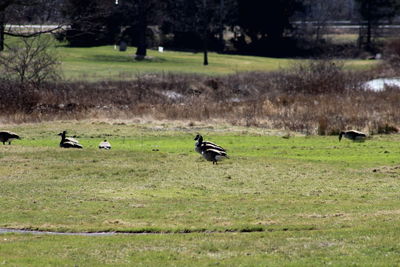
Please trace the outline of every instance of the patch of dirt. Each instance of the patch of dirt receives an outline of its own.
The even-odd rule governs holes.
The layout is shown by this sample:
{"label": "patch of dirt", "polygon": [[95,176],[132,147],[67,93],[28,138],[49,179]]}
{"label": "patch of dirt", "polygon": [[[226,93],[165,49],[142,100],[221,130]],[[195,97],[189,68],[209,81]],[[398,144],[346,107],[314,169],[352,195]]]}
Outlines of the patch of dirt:
{"label": "patch of dirt", "polygon": [[398,174],[400,174],[400,166],[384,166],[380,167],[374,168],[370,170],[371,172],[380,173]]}
{"label": "patch of dirt", "polygon": [[343,213],[336,213],[332,214],[303,214],[299,215],[299,217],[304,218],[325,218],[342,217],[346,217],[347,215]]}

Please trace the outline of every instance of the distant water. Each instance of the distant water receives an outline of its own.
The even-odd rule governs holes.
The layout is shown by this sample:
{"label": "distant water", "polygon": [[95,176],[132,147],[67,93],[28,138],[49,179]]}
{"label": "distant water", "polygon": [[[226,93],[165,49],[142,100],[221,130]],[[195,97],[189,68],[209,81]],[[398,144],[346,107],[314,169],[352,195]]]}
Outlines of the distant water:
{"label": "distant water", "polygon": [[379,78],[381,79],[377,79],[371,80],[363,84],[364,89],[371,90],[377,92],[384,90],[385,86],[385,85],[390,86],[400,87],[400,78]]}

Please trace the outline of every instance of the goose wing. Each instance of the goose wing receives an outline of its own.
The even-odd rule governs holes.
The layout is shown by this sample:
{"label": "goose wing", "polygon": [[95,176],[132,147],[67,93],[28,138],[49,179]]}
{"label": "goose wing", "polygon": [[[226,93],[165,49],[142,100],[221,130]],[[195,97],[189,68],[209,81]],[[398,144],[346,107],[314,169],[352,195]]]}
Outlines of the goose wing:
{"label": "goose wing", "polygon": [[203,151],[202,152],[203,157],[208,161],[212,161],[213,163],[213,164],[220,160],[224,157],[228,158],[226,152],[215,149],[210,148]]}
{"label": "goose wing", "polygon": [[77,139],[70,137],[66,137],[65,139],[65,143],[66,142],[76,143],[79,144],[79,141]]}
{"label": "goose wing", "polygon": [[212,149],[225,152],[226,150],[220,146],[217,145],[211,142],[203,142],[201,146],[200,145],[202,151],[203,150]]}
{"label": "goose wing", "polygon": [[348,131],[347,132],[347,133],[351,133],[363,136],[366,136],[366,134],[360,131],[354,130],[350,130]]}
{"label": "goose wing", "polygon": [[66,148],[83,148],[83,146],[78,143],[66,141],[62,143],[60,143],[60,145],[61,147]]}
{"label": "goose wing", "polygon": [[211,148],[205,150],[201,153],[204,155],[205,154],[209,154],[215,156],[213,157],[217,156],[224,157],[228,157],[226,152],[224,151],[219,150]]}

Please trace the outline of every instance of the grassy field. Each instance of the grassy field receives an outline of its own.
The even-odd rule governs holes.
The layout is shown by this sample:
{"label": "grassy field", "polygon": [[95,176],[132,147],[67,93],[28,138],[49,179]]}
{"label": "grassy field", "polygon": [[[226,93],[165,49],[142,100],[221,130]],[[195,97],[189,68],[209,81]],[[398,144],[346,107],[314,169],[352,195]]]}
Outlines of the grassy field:
{"label": "grassy field", "polygon": [[62,47],[58,48],[59,53],[62,61],[62,67],[67,78],[76,79],[88,78],[93,80],[102,79],[133,79],[137,73],[154,72],[173,72],[196,73],[209,74],[213,75],[234,73],[238,71],[266,71],[277,70],[286,67],[295,60],[232,55],[226,55],[214,53],[210,53],[209,58],[209,66],[202,66],[203,53],[180,52],[168,51],[162,53],[152,50],[148,50],[148,54],[150,58],[142,61],[137,61],[133,59],[136,49],[130,46],[126,52],[115,51],[113,46],[100,46],[102,47],[82,48],[74,48]]}
{"label": "grassy field", "polygon": [[[273,71],[288,67],[300,59],[285,59],[262,57],[233,55],[213,53],[209,53],[209,66],[202,66],[203,53],[180,52],[168,51],[162,53],[152,50],[148,50],[149,60],[137,61],[133,59],[136,49],[130,46],[126,52],[115,51],[113,46],[100,46],[102,47],[82,48],[77,48],[59,47],[58,49],[62,64],[62,68],[67,79],[88,79],[92,80],[109,79],[133,79],[137,73],[154,72],[171,72],[198,73],[212,75],[222,75],[245,71]],[[364,69],[372,66],[376,62],[364,60],[346,60],[344,65],[348,68],[357,69]]]}
{"label": "grassy field", "polygon": [[[209,54],[209,66],[203,66],[203,53],[168,51],[161,53],[155,50],[148,49],[148,59],[140,61],[134,60],[134,55],[136,51],[136,47],[128,47],[127,51],[121,52],[113,46],[104,46],[84,48],[68,47],[61,43],[55,41],[54,44],[61,64],[61,68],[66,79],[71,80],[87,80],[91,81],[106,80],[124,80],[135,79],[137,74],[142,73],[167,72],[196,73],[210,75],[222,75],[250,71],[274,71],[291,66],[295,62],[303,61],[305,59],[298,59],[276,58],[222,54],[211,52]],[[346,69],[366,69],[376,65],[375,61],[349,59],[344,61]],[[11,46],[18,44],[18,39],[12,37],[8,37],[5,42]]]}
{"label": "grassy field", "polygon": [[[0,204],[1,210],[0,227],[75,232],[111,231],[148,234],[121,234],[113,236],[59,236],[20,234],[0,234],[0,263],[9,266],[129,266],[136,265],[149,266],[172,265],[186,266],[233,265],[259,266],[306,265],[369,265],[400,265],[399,225],[400,219],[399,176],[400,135],[375,136],[363,143],[354,143],[344,139],[339,143],[337,137],[297,136],[287,137],[283,132],[209,124],[193,126],[183,123],[116,123],[83,121],[2,126],[20,134],[24,139],[14,141],[13,145],[0,146]],[[195,154],[193,137],[197,132],[228,149],[230,158],[215,166]],[[57,133],[65,129],[77,137],[85,148],[81,150],[60,149]],[[104,137],[114,145],[112,151],[99,151],[96,146]]]}

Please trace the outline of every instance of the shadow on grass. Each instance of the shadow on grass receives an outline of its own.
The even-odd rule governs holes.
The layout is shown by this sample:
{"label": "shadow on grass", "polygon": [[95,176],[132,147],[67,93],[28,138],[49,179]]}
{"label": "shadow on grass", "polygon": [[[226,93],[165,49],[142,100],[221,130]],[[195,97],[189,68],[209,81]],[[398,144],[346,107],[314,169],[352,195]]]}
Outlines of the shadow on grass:
{"label": "shadow on grass", "polygon": [[167,60],[162,58],[154,57],[147,57],[143,59],[139,60],[135,60],[134,55],[132,54],[125,54],[121,55],[94,55],[86,57],[88,60],[97,62],[101,61],[102,62],[125,63],[129,62],[132,63],[137,63],[156,62],[166,62]]}

